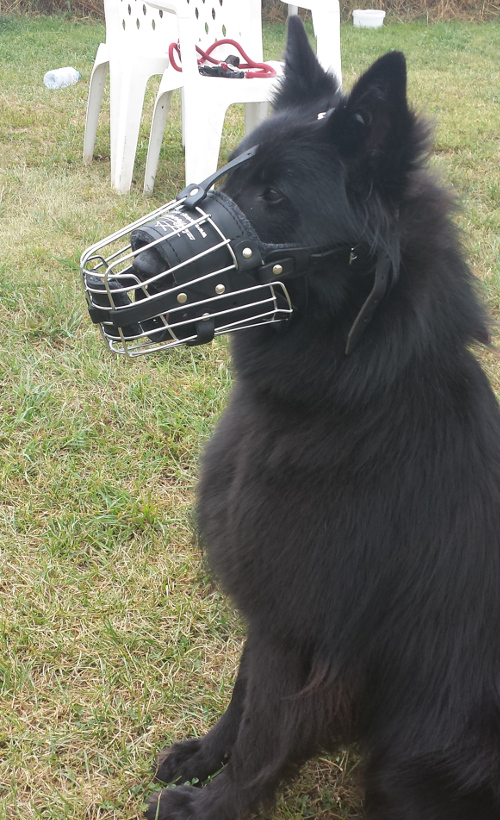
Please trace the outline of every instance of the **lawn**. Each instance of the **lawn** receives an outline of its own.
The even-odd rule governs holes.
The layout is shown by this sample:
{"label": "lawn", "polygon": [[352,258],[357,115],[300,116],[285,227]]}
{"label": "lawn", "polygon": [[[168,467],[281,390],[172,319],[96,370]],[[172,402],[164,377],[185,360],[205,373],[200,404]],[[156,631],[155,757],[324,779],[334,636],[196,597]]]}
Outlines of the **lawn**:
{"label": "lawn", "polygon": [[[86,167],[81,160],[88,83],[95,52],[105,33],[102,24],[58,18],[0,19],[0,225],[0,413],[0,818],[7,820],[133,820],[151,786],[151,762],[156,750],[177,738],[205,731],[227,705],[245,626],[209,580],[192,533],[192,506],[198,455],[226,401],[231,382],[226,341],[130,361],[110,354],[88,318],[77,271],[80,254],[88,245],[171,198],[184,185],[178,99],[165,139],[154,196],[147,201],[141,193],[150,117],[158,80],[151,81],[139,144],[134,189],[122,198],[110,190],[107,102],[105,98],[93,163]],[[432,162],[457,193],[462,206],[457,214],[471,262],[495,321],[500,313],[500,24],[390,24],[379,30],[356,30],[348,23],[342,29],[344,86],[387,49],[403,49],[409,64],[409,95],[415,106],[436,120],[436,150]],[[283,789],[278,805],[267,818],[336,820],[359,817],[355,750],[341,750],[337,756],[313,761],[294,784]],[[43,88],[43,75],[49,68],[73,64],[83,75],[78,85],[57,92]],[[230,115],[220,157],[224,160],[242,133],[242,111],[237,108]],[[284,26],[266,27],[266,58],[278,58],[284,48]],[[482,354],[489,376],[500,391],[500,364],[495,352]]]}

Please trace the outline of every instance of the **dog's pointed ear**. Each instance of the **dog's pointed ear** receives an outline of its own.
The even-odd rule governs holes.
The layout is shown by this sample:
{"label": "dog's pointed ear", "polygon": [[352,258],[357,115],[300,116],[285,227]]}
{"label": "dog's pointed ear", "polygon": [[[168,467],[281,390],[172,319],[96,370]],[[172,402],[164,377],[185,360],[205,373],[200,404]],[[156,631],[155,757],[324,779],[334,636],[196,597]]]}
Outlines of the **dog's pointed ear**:
{"label": "dog's pointed ear", "polygon": [[311,47],[303,24],[298,15],[292,15],[288,22],[288,33],[285,57],[285,70],[281,84],[275,96],[273,106],[276,111],[286,108],[307,105],[324,99],[328,100],[332,98],[338,90],[338,83],[335,78],[321,67]]}
{"label": "dog's pointed ear", "polygon": [[358,152],[361,148],[375,156],[380,153],[394,148],[409,131],[413,122],[413,118],[408,108],[406,93],[406,62],[403,54],[399,52],[391,52],[377,60],[357,82],[343,107],[332,118],[332,128],[340,151],[351,153]]}
{"label": "dog's pointed ear", "polygon": [[358,159],[364,172],[369,171],[370,184],[380,178],[388,187],[402,185],[410,166],[422,149],[423,141],[415,129],[415,117],[408,107],[406,92],[406,60],[401,52],[390,52],[376,61],[365,74],[360,77],[343,106],[334,112],[330,120],[331,135],[337,147],[344,156]]}

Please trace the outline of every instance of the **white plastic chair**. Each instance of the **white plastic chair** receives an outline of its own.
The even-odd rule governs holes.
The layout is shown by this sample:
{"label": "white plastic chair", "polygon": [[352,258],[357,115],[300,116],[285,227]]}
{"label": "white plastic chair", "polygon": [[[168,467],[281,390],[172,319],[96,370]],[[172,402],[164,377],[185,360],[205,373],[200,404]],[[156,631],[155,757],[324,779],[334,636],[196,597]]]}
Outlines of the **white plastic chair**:
{"label": "white plastic chair", "polygon": [[176,16],[150,7],[142,0],[104,0],[106,27],[106,42],[99,45],[90,80],[83,153],[84,161],[92,161],[98,121],[106,78],[109,70],[110,80],[110,133],[111,185],[120,193],[128,192],[131,185],[146,86],[150,77],[158,74],[163,75],[163,87],[171,91],[182,86],[183,76],[169,67],[168,48],[170,42],[178,38]]}
{"label": "white plastic chair", "polygon": [[[198,70],[196,45],[205,50],[217,40],[231,38],[238,42],[251,59],[260,63],[263,59],[261,11],[261,0],[149,0],[149,4],[157,9],[170,10],[176,13],[178,21],[183,83],[182,95],[183,138],[185,150],[185,174],[187,183],[200,182],[216,170],[226,109],[233,103],[245,103],[245,132],[254,128],[268,114],[268,105],[278,78],[231,79],[201,76]],[[165,77],[161,81],[154,110],[146,164],[144,192],[152,192],[168,112],[169,84]],[[222,59],[232,52],[231,46],[223,45],[212,53],[213,58]],[[280,75],[283,69],[280,63],[267,61]]]}
{"label": "white plastic chair", "polygon": [[296,14],[299,7],[312,11],[313,28],[317,43],[316,53],[319,61],[323,68],[335,74],[340,83],[342,83],[341,58],[340,15],[339,0],[301,0],[296,4],[287,3],[287,0],[281,1],[288,4],[289,14]]}

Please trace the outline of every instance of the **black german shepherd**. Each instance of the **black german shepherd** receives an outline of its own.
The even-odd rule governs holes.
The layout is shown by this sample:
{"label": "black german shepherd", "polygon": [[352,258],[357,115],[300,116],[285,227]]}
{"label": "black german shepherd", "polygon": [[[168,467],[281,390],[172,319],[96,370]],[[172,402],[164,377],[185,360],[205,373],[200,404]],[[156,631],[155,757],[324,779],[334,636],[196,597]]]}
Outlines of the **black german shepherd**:
{"label": "black german shepherd", "polygon": [[[235,333],[232,350],[236,381],[228,407],[204,455],[198,502],[198,524],[213,572],[246,618],[248,633],[231,702],[225,714],[203,739],[188,739],[159,754],[157,779],[181,784],[152,796],[145,815],[160,820],[235,820],[246,816],[272,797],[280,780],[317,752],[355,739],[364,757],[365,813],[368,820],[500,820],[500,417],[495,397],[470,347],[473,342],[488,342],[487,323],[450,218],[450,200],[425,167],[430,131],[407,106],[405,58],[397,51],[380,58],[345,96],[317,62],[298,17],[290,19],[285,78],[276,97],[273,116],[242,143],[237,153],[259,144],[254,158],[229,174],[224,187],[266,242],[350,248],[349,254],[328,257],[313,270],[288,282],[295,313],[284,333],[266,326]],[[200,789],[185,783],[194,778],[204,781],[225,764],[221,773]]]}

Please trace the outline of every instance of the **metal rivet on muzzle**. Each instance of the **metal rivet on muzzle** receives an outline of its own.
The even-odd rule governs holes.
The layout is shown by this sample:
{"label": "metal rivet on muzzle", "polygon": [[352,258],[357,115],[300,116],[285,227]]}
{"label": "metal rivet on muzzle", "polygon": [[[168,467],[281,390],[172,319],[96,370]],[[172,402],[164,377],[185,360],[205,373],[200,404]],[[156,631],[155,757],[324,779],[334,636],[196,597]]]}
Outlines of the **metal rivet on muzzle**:
{"label": "metal rivet on muzzle", "polygon": [[248,259],[252,257],[253,253],[252,249],[248,247],[247,247],[242,250],[242,256],[246,259]]}
{"label": "metal rivet on muzzle", "polygon": [[274,265],[272,270],[274,275],[280,275],[283,271],[283,266],[279,264],[275,264],[277,265]]}
{"label": "metal rivet on muzzle", "polygon": [[224,284],[217,284],[215,287],[215,292],[218,294],[222,294],[224,293],[226,289]]}
{"label": "metal rivet on muzzle", "polygon": [[177,295],[177,302],[181,304],[183,304],[187,301],[188,297],[186,293],[185,293],[182,292]]}

